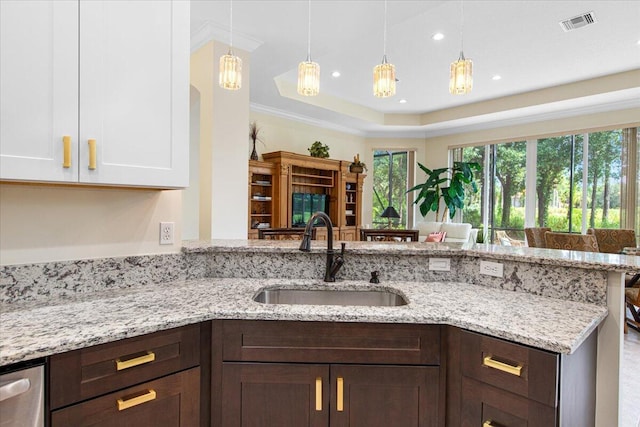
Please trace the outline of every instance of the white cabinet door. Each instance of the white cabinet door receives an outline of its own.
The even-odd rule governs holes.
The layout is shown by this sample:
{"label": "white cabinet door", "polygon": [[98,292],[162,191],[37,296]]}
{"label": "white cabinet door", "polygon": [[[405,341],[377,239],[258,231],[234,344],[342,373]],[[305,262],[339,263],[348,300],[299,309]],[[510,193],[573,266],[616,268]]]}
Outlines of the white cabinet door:
{"label": "white cabinet door", "polygon": [[[0,5],[0,179],[15,180],[60,181],[78,181],[78,160],[77,156],[78,130],[78,1],[43,1],[1,0]],[[63,138],[66,134],[71,137],[69,167],[63,168]]]}
{"label": "white cabinet door", "polygon": [[[188,115],[190,34],[189,29],[189,1],[143,0],[139,1],[80,1],[80,125],[79,130],[80,182],[120,185],[171,187],[186,187],[188,183]],[[90,139],[95,140],[97,160],[95,169],[88,169]]]}

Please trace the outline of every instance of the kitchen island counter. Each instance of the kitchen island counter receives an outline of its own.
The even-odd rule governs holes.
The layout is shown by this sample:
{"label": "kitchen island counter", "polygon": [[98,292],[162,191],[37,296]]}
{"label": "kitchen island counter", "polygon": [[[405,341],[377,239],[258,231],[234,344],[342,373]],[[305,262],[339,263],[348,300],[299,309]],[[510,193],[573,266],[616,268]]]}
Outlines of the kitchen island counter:
{"label": "kitchen island counter", "polygon": [[[330,284],[317,280],[275,279],[202,278],[136,287],[116,291],[79,294],[69,297],[0,307],[0,366],[153,332],[212,319],[234,319],[427,324],[447,324],[559,353],[571,354],[607,316],[607,308],[599,305],[557,299],[457,282],[436,282],[430,283],[391,281],[375,285],[362,281],[343,281]],[[401,293],[409,302],[407,306],[389,307],[288,305],[263,304],[252,300],[262,288],[291,287],[318,289],[328,286],[339,289],[388,289]]]}

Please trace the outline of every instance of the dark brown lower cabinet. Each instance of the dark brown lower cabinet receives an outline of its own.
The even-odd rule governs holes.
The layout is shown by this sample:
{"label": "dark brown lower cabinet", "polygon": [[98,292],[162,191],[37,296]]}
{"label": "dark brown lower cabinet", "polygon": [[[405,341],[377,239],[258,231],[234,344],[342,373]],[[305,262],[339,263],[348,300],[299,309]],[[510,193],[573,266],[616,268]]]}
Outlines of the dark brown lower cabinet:
{"label": "dark brown lower cabinet", "polygon": [[477,333],[448,327],[445,342],[448,348],[447,371],[447,426],[480,427],[595,427],[595,418],[597,331],[593,332],[572,354],[559,354],[542,350]]}
{"label": "dark brown lower cabinet", "polygon": [[102,396],[51,412],[51,427],[124,427],[128,426],[181,427],[191,427],[199,425],[200,404],[200,368],[196,367],[155,380]]}
{"label": "dark brown lower cabinet", "polygon": [[[223,320],[213,322],[213,373],[212,426],[235,427],[435,427],[444,425],[444,372],[440,367],[442,352],[440,341],[441,328],[437,325],[368,324],[329,322],[253,321]],[[221,381],[216,383],[217,371]]]}
{"label": "dark brown lower cabinet", "polygon": [[324,427],[328,425],[329,415],[327,404],[329,397],[329,367],[321,365],[249,363],[223,363],[223,397],[222,426],[262,427],[303,426]]}
{"label": "dark brown lower cabinet", "polygon": [[331,410],[330,427],[387,427],[391,426],[422,427],[434,427],[438,425],[439,385],[439,366],[375,366],[353,365],[331,365],[331,373],[332,395],[329,404]]}
{"label": "dark brown lower cabinet", "polygon": [[546,426],[552,427],[557,425],[556,416],[556,408],[547,406],[492,386],[463,376],[462,381],[462,426],[467,427],[528,427],[535,426],[542,427]]}
{"label": "dark brown lower cabinet", "polygon": [[223,407],[222,426],[227,427],[281,427],[285,426],[344,427],[387,427],[392,426],[415,427],[434,427],[438,425],[439,367],[408,366],[340,365],[252,363],[223,363]]}

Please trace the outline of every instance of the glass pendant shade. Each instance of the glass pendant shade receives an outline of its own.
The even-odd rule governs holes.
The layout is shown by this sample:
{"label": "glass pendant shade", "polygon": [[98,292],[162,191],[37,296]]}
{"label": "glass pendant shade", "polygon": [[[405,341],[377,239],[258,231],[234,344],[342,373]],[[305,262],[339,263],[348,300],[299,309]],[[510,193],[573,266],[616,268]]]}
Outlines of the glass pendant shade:
{"label": "glass pendant shade", "polygon": [[242,61],[240,57],[233,55],[233,53],[230,49],[227,54],[220,57],[219,74],[219,83],[220,87],[230,90],[237,90],[241,88],[242,82]]}
{"label": "glass pendant shade", "polygon": [[395,66],[387,62],[386,57],[384,55],[382,63],[374,67],[373,72],[373,88],[374,96],[382,98],[394,96],[396,92],[396,87]]}
{"label": "glass pendant shade", "polygon": [[297,90],[298,94],[305,96],[315,96],[319,94],[320,76],[320,68],[319,64],[308,59],[306,61],[300,62],[298,68],[298,81]]}
{"label": "glass pendant shade", "polygon": [[450,80],[449,91],[451,94],[460,95],[471,92],[473,83],[472,68],[472,61],[468,59],[465,59],[463,52],[461,51],[459,59],[456,61],[451,63],[450,72]]}

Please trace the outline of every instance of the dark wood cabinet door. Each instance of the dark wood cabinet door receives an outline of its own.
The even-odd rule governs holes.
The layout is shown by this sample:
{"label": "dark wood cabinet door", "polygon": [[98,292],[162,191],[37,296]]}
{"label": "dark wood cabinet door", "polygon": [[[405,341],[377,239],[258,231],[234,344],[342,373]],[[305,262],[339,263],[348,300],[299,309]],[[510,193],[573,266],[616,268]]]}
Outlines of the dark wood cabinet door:
{"label": "dark wood cabinet door", "polygon": [[331,365],[331,427],[387,427],[391,426],[414,427],[434,427],[438,425],[439,375],[439,367],[360,365]]}
{"label": "dark wood cabinet door", "polygon": [[320,427],[327,427],[329,420],[329,365],[250,363],[224,363],[222,378],[222,427],[303,427],[307,426]]}
{"label": "dark wood cabinet door", "polygon": [[555,427],[557,423],[555,408],[541,404],[535,401],[463,376],[462,384],[461,423],[462,427],[483,427],[487,426],[500,427]]}
{"label": "dark wood cabinet door", "polygon": [[51,427],[187,427],[199,426],[200,368],[197,367],[136,386],[89,400],[78,404],[54,411],[51,415]]}

